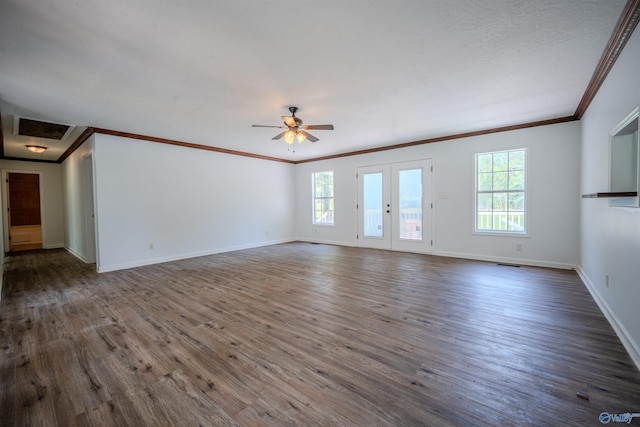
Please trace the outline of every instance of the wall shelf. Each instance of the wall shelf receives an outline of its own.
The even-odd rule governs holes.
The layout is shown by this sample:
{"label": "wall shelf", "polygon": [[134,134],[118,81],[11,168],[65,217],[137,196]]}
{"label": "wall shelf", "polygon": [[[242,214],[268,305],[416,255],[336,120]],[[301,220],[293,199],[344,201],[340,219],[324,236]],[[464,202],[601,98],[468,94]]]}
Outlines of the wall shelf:
{"label": "wall shelf", "polygon": [[639,192],[599,192],[597,193],[592,193],[582,194],[582,198],[609,198],[630,197],[637,197]]}

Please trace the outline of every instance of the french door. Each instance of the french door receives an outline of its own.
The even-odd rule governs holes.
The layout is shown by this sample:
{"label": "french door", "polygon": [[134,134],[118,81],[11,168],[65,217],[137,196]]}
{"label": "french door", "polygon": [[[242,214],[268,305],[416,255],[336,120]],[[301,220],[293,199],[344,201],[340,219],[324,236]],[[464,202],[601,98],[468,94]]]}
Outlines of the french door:
{"label": "french door", "polygon": [[363,167],[357,168],[358,190],[358,245],[365,247],[425,253],[432,253],[431,220],[431,182],[432,176],[431,159]]}

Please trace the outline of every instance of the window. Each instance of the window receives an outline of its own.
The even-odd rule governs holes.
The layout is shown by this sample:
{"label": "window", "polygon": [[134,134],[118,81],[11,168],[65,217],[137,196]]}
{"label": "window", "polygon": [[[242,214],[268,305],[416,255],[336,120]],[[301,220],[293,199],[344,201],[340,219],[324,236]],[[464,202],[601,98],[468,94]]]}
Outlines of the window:
{"label": "window", "polygon": [[313,188],[313,224],[323,224],[330,225],[334,224],[334,190],[333,171],[328,171],[324,172],[317,172],[312,174]]}
{"label": "window", "polygon": [[476,154],[476,208],[475,231],[480,232],[492,232],[522,234],[526,234],[526,181],[525,177],[526,169],[526,149],[514,150]]}

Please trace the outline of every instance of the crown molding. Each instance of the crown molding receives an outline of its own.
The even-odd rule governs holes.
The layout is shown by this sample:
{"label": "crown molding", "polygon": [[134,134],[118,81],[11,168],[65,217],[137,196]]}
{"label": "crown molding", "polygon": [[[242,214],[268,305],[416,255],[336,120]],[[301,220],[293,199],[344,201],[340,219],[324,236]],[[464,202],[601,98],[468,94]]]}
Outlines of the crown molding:
{"label": "crown molding", "polygon": [[273,161],[293,164],[294,162],[289,160],[240,151],[193,143],[150,136],[132,133],[100,128],[92,128],[95,133],[134,139],[183,147],[202,150],[235,155]]}
{"label": "crown molding", "polygon": [[297,164],[338,158],[372,153],[377,152],[404,148],[426,144],[453,140],[490,134],[548,125],[570,122],[578,120],[575,116],[566,116],[563,117],[519,124],[463,133],[437,137],[400,144],[372,148],[333,155],[303,160],[295,162]]}
{"label": "crown molding", "polygon": [[574,114],[577,119],[581,119],[606,78],[608,74],[613,67],[624,47],[636,28],[640,19],[640,0],[628,0],[595,70],[580,102]]}

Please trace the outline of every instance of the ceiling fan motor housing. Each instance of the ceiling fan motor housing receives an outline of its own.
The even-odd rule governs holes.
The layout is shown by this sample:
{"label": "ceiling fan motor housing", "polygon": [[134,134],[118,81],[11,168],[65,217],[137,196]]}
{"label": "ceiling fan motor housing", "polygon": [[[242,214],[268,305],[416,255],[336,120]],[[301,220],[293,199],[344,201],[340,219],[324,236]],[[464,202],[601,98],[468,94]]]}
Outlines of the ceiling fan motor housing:
{"label": "ceiling fan motor housing", "polygon": [[299,144],[305,140],[309,140],[311,142],[317,142],[319,139],[307,132],[307,130],[333,130],[334,128],[332,124],[316,125],[307,125],[303,126],[303,121],[294,115],[298,111],[298,107],[290,106],[288,108],[292,116],[281,116],[285,126],[257,125],[251,125],[254,127],[265,127],[287,129],[271,139],[273,140],[277,140],[284,137],[286,142],[290,144],[293,142],[293,138],[297,137]]}
{"label": "ceiling fan motor housing", "polygon": [[295,116],[296,111],[297,113],[298,107],[292,106],[290,106],[289,109],[295,122],[297,127],[299,127],[303,124],[302,120]]}

